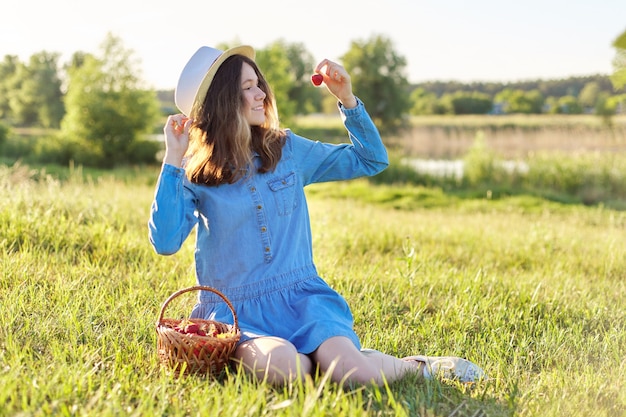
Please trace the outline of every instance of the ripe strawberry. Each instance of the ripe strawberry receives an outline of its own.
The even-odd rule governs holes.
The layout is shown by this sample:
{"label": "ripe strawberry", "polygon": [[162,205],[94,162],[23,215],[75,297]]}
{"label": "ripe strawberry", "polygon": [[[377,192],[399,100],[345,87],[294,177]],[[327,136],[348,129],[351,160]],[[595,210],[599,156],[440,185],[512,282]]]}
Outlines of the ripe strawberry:
{"label": "ripe strawberry", "polygon": [[190,322],[190,323],[187,324],[184,329],[185,333],[197,333],[199,329],[199,328],[198,324]]}
{"label": "ripe strawberry", "polygon": [[315,86],[319,86],[322,84],[323,80],[323,76],[320,74],[316,74],[318,73],[311,75],[311,81]]}

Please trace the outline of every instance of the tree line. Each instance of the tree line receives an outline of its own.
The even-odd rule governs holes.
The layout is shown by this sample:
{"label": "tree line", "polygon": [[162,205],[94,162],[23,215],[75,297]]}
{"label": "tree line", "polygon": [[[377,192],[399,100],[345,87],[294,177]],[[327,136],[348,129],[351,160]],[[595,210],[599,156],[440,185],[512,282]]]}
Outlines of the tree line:
{"label": "tree line", "polygon": [[412,108],[411,113],[416,115],[425,114],[509,114],[514,113],[537,114],[572,114],[593,113],[605,116],[626,111],[626,95],[617,93],[609,75],[599,75],[583,76],[552,80],[535,80],[504,83],[486,82],[463,83],[437,81],[417,84],[411,93]]}
{"label": "tree line", "polygon": [[[143,139],[153,132],[164,115],[177,111],[171,102],[172,92],[157,92],[147,88],[140,76],[141,70],[133,52],[125,48],[121,39],[109,33],[96,53],[75,52],[68,63],[59,63],[60,53],[43,51],[32,55],[27,62],[21,62],[17,56],[7,55],[0,63],[0,147],[9,133],[8,127],[45,127],[56,131],[31,150],[54,162],[65,163],[71,160],[89,165],[106,166],[152,158],[155,144]],[[351,42],[349,49],[341,58],[342,63],[351,74],[354,89],[367,105],[369,112],[380,129],[387,132],[405,127],[408,115],[451,114],[562,113],[592,113],[611,115],[626,107],[626,94],[623,93],[626,43],[626,30],[613,44],[616,50],[615,73],[610,76],[573,77],[561,80],[542,80],[511,83],[465,83],[436,81],[418,84],[410,84],[406,76],[406,59],[396,51],[391,40],[381,35]],[[257,49],[257,62],[274,90],[281,120],[286,125],[298,114],[335,112],[336,101],[322,89],[312,88],[310,82],[311,72],[316,63],[303,44],[278,40],[264,48]],[[221,44],[218,48],[225,49],[233,45]]]}

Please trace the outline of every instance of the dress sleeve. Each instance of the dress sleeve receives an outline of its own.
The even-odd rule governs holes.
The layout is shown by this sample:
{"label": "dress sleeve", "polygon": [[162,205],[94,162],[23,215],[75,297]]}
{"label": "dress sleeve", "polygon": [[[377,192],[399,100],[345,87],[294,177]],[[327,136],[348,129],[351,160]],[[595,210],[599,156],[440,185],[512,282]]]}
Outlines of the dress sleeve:
{"label": "dress sleeve", "polygon": [[375,175],[385,169],[388,165],[388,155],[379,133],[361,101],[357,98],[357,107],[350,109],[345,109],[340,103],[339,107],[344,125],[348,133],[350,143],[340,144],[331,144],[318,141],[313,141],[291,133],[292,149],[295,161],[301,173],[304,185],[320,182],[343,180]]}
{"label": "dress sleeve", "polygon": [[198,221],[196,213],[196,205],[195,198],[191,190],[184,183],[184,170],[167,164],[163,164],[157,183],[153,203],[152,201],[149,223],[149,240],[157,254],[169,255],[178,251]]}

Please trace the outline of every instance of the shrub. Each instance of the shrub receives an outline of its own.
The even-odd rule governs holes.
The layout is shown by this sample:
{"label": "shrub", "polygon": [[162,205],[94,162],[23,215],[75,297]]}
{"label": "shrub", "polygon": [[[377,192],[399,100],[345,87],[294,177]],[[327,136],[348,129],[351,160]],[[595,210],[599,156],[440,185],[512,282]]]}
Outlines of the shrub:
{"label": "shrub", "polygon": [[480,130],[476,136],[475,140],[467,155],[464,158],[464,169],[463,182],[471,186],[488,183],[494,183],[501,182],[504,178],[504,170],[498,166],[495,152],[487,147],[485,140],[484,133]]}
{"label": "shrub", "polygon": [[8,137],[9,133],[9,127],[1,123],[0,124],[0,146],[1,148],[6,141]]}
{"label": "shrub", "polygon": [[152,140],[137,140],[129,145],[129,162],[136,164],[155,164],[157,162],[157,154],[161,151],[163,147],[162,143]]}

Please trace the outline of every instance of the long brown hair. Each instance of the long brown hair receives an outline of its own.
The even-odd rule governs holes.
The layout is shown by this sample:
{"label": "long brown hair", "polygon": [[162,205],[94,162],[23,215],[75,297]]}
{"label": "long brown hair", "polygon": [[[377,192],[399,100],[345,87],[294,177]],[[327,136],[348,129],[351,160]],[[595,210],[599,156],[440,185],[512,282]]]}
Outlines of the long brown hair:
{"label": "long brown hair", "polygon": [[[187,177],[191,182],[209,185],[217,185],[235,182],[244,177],[253,167],[252,163],[253,151],[259,154],[261,162],[258,172],[269,172],[274,170],[281,157],[286,134],[284,130],[279,128],[279,121],[273,92],[254,61],[241,55],[235,55],[225,60],[215,75],[202,105],[196,113],[190,132],[190,141],[185,168]],[[241,86],[241,76],[243,63],[248,63],[254,70],[258,78],[259,87],[266,95],[264,100],[265,122],[258,126],[251,126],[246,119],[243,112],[244,99]]]}

